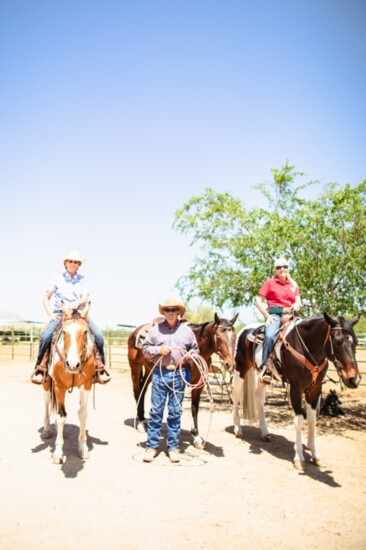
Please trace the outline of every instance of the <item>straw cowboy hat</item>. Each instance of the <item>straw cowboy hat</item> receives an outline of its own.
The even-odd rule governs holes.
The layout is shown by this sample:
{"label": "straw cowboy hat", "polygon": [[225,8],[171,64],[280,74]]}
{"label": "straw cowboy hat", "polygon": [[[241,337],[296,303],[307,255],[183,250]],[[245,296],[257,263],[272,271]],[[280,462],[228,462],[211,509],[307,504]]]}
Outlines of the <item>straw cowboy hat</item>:
{"label": "straw cowboy hat", "polygon": [[67,255],[62,258],[62,262],[64,263],[68,260],[72,260],[77,261],[81,264],[87,260],[81,258],[79,252],[76,250],[70,250]]}
{"label": "straw cowboy hat", "polygon": [[165,314],[164,309],[168,307],[176,307],[179,311],[180,315],[183,316],[186,310],[186,309],[185,305],[174,298],[169,298],[165,300],[166,301],[162,304],[163,305],[159,304],[159,312],[163,315]]}

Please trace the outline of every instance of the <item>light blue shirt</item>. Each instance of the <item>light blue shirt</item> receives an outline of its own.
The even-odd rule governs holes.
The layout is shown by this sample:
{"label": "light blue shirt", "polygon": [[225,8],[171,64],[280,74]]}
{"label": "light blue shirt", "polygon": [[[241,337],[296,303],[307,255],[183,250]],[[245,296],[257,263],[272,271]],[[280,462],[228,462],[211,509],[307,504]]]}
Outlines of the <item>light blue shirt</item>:
{"label": "light blue shirt", "polygon": [[77,273],[72,277],[67,271],[63,273],[55,276],[46,290],[47,293],[52,291],[54,302],[54,310],[58,310],[61,309],[61,302],[62,300],[67,308],[71,309],[76,302],[79,302],[83,294],[88,294],[88,291],[85,277]]}

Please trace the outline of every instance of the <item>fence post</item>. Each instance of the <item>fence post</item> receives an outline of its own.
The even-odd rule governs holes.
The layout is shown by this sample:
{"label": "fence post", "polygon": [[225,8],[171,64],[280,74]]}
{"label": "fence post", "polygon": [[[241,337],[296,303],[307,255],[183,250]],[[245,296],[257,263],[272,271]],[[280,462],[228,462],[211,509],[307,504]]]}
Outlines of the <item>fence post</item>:
{"label": "fence post", "polygon": [[14,334],[14,328],[12,325],[11,330],[11,348],[12,360],[14,360],[15,349]]}

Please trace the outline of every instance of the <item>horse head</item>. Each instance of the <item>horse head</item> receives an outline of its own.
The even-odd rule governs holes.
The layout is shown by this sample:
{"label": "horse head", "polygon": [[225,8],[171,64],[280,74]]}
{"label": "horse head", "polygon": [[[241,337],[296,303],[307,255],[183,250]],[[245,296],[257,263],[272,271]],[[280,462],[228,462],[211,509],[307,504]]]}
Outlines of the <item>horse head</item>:
{"label": "horse head", "polygon": [[65,370],[69,373],[74,374],[79,373],[90,352],[91,345],[87,335],[90,333],[87,317],[89,310],[89,305],[80,311],[76,309],[67,309],[62,302],[61,308],[64,316],[62,327],[63,343],[63,355]]}
{"label": "horse head", "polygon": [[235,366],[235,349],[236,335],[234,325],[238,317],[238,313],[230,320],[220,318],[215,312],[213,328],[214,332],[215,352],[223,362],[226,369],[232,372]]}
{"label": "horse head", "polygon": [[352,327],[360,320],[360,315],[357,315],[348,321],[342,316],[336,317],[328,315],[324,313],[325,322],[329,325],[329,338],[327,348],[327,356],[334,364],[338,373],[347,388],[357,388],[360,382],[361,378],[356,358],[356,351],[357,339]]}

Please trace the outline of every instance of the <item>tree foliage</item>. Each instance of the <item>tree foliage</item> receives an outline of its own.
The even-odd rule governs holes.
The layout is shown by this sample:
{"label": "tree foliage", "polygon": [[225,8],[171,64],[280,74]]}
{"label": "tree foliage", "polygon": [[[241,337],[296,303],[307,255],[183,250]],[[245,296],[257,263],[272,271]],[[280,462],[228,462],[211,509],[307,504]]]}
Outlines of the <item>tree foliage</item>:
{"label": "tree foliage", "polygon": [[251,305],[263,281],[272,274],[273,259],[283,256],[287,258],[292,269],[291,274],[299,286],[304,306],[308,314],[315,314],[325,311],[331,314],[350,314],[365,309],[366,211],[366,178],[357,186],[352,187],[348,184],[342,187],[335,183],[327,184],[318,198],[307,200],[301,197],[301,191],[315,181],[299,185],[295,181],[305,175],[286,163],[282,168],[272,170],[273,182],[256,185],[268,203],[268,207],[258,207],[248,210],[240,199],[229,194],[207,189],[202,195],[193,197],[175,214],[174,226],[180,233],[191,235],[191,244],[197,246],[199,251],[188,274],[179,280],[178,286],[183,294],[189,299],[196,296],[217,307]]}

